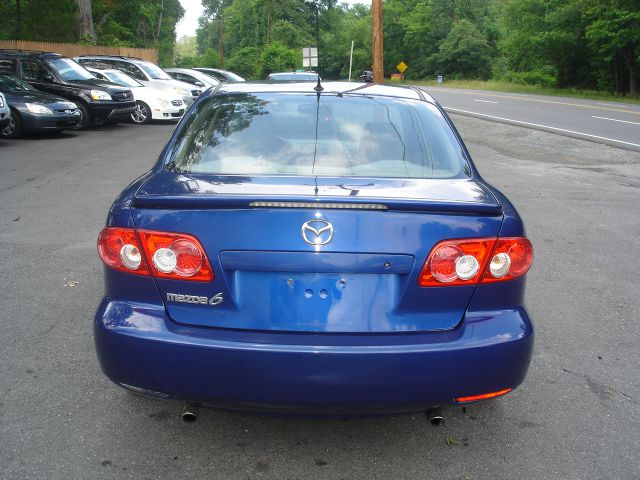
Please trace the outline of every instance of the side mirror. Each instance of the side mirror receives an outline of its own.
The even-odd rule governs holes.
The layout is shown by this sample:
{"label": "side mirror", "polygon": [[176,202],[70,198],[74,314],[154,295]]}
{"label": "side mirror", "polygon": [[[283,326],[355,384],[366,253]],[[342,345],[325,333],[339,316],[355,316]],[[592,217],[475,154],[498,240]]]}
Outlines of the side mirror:
{"label": "side mirror", "polygon": [[54,77],[49,73],[45,73],[43,76],[43,80],[48,82],[52,82],[54,81]]}

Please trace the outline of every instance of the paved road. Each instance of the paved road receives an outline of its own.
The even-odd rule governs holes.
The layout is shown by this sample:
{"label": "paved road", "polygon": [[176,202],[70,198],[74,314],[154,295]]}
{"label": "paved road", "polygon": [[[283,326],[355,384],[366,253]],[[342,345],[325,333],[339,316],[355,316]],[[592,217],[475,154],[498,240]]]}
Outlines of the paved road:
{"label": "paved road", "polygon": [[493,92],[457,89],[442,87],[424,87],[424,89],[441,103],[448,112],[476,116],[487,120],[511,123],[576,137],[619,147],[640,151],[640,105],[571,98]]}
{"label": "paved road", "polygon": [[101,269],[94,243],[114,196],[133,178],[152,164],[171,131],[171,125],[123,126],[66,135],[60,138],[0,141],[0,438],[0,479],[203,479],[427,479],[640,479],[640,349],[638,282],[640,239],[640,154],[538,131],[453,115],[484,177],[505,191],[521,211],[536,249],[535,265],[529,275],[528,305],[537,327],[536,349],[528,378],[519,390],[494,403],[449,411],[447,425],[433,429],[421,415],[342,421],[285,419],[205,410],[194,425],[179,421],[179,405],[132,396],[105,380],[95,360],[90,321],[102,293]]}

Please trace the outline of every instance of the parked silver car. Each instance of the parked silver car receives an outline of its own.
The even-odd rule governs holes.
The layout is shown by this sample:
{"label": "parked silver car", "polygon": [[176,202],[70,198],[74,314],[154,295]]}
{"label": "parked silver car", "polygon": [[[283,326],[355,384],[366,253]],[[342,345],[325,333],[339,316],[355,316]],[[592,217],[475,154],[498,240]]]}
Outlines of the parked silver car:
{"label": "parked silver car", "polygon": [[221,69],[204,67],[195,67],[192,69],[206,74],[224,83],[230,83],[243,82],[246,80],[244,78],[230,71]]}
{"label": "parked silver car", "polygon": [[204,73],[194,69],[182,68],[166,68],[165,71],[174,79],[205,89],[219,85],[220,81]]}
{"label": "parked silver car", "polygon": [[157,89],[168,91],[179,94],[187,106],[191,105],[196,98],[202,93],[203,89],[199,87],[173,79],[166,72],[156,65],[152,63],[138,58],[117,56],[81,56],[74,59],[84,67],[90,67],[98,69],[118,69],[142,83],[143,85]]}

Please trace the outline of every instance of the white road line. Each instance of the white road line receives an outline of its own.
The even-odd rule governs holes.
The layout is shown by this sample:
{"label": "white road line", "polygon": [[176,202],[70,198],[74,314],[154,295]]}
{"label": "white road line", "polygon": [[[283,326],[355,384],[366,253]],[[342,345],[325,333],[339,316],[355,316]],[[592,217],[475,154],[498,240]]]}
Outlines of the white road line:
{"label": "white road line", "polygon": [[622,120],[609,118],[606,117],[592,116],[592,118],[600,119],[605,120],[618,122],[631,124],[640,125],[640,122],[635,122]]}
{"label": "white road line", "polygon": [[610,103],[597,102],[594,104],[606,106],[612,107],[611,106],[615,107],[619,107],[623,108],[630,109],[630,107],[629,105]]}
{"label": "white road line", "polygon": [[486,103],[497,104],[499,103],[496,101],[491,101],[478,99],[474,99],[474,101]]}
{"label": "white road line", "polygon": [[570,130],[527,122],[511,119],[490,115],[448,107],[444,107],[447,111],[471,114],[481,117],[485,117],[512,123],[547,129],[549,130],[563,132],[597,139],[610,141],[631,146],[640,147],[640,144],[633,143],[615,139]]}

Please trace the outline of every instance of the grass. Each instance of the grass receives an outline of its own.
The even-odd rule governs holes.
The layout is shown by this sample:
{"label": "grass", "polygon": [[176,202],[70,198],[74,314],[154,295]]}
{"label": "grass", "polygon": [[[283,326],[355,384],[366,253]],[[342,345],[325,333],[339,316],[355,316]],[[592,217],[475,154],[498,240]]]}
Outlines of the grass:
{"label": "grass", "polygon": [[[491,80],[487,81],[475,80],[453,80],[447,81],[445,78],[445,82],[442,86],[448,88],[452,88],[469,89],[502,92],[557,96],[619,102],[633,104],[640,104],[640,98],[626,96],[616,95],[606,92],[591,90],[582,90],[571,88],[564,89],[558,88],[547,88],[538,86],[518,84],[504,81],[499,81]],[[431,80],[420,81],[418,80],[407,80],[396,83],[410,85],[428,86],[437,87],[435,81]]]}

